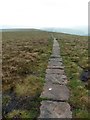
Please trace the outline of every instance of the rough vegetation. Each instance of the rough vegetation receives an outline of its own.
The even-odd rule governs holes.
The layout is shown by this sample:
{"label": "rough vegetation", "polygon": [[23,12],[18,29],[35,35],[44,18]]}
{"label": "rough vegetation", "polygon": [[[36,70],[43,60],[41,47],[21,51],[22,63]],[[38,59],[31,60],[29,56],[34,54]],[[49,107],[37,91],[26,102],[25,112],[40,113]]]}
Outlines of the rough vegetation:
{"label": "rough vegetation", "polygon": [[18,31],[7,31],[2,33],[3,39],[3,69],[2,67],[3,73],[3,81],[2,79],[3,87],[3,117],[10,118],[35,118],[37,117],[39,113],[39,109],[40,103],[39,97],[43,87],[45,72],[50,54],[51,54],[52,46],[52,40],[49,33],[37,30],[26,30],[20,31],[22,30]]}
{"label": "rough vegetation", "polygon": [[73,113],[73,117],[76,118],[88,118],[90,116],[89,113],[89,108],[90,110],[89,106],[90,104],[89,97],[90,99],[89,92],[89,84],[88,84],[90,80],[90,78],[88,75],[88,79],[83,81],[82,80],[81,78],[83,74],[85,71],[85,70],[89,71],[88,54],[88,37],[80,36],[71,35],[65,34],[67,35],[63,34],[60,34],[58,33],[54,35],[57,37],[57,38],[60,44],[61,52],[61,53],[65,67],[65,69],[68,79],[68,85],[70,89],[71,93],[71,96],[69,101],[71,105]]}
{"label": "rough vegetation", "polygon": [[[3,67],[3,82],[3,117],[10,118],[27,118],[32,119],[36,118],[39,114],[39,110],[40,104],[41,99],[39,97],[41,93],[43,86],[45,76],[45,72],[47,65],[52,49],[52,45],[53,41],[51,37],[50,33],[37,30],[26,30],[28,31],[22,30],[24,31],[18,31],[4,32],[2,33],[3,37]],[[60,50],[63,60],[65,67],[66,74],[68,78],[68,85],[71,92],[71,96],[70,97],[69,102],[72,108],[73,114],[73,118],[89,118],[89,109],[90,104],[89,97],[89,86],[88,82],[90,82],[89,78],[85,82],[81,80],[82,72],[89,69],[88,54],[88,37],[71,35],[60,33],[54,33],[52,34],[56,37],[60,44]]]}

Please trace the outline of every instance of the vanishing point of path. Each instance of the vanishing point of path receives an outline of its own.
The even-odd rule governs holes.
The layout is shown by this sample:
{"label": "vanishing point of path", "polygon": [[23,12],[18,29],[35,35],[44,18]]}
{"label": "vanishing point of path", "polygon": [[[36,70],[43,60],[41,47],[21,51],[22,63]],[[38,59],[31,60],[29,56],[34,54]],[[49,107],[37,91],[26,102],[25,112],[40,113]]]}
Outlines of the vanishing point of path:
{"label": "vanishing point of path", "polygon": [[67,78],[64,71],[64,67],[62,61],[62,59],[60,55],[60,49],[59,44],[56,39],[55,37],[54,39],[53,48],[51,56],[49,60],[48,65],[46,70],[46,74],[45,81],[47,82],[45,82],[43,91],[41,95],[41,98],[43,98],[43,102],[42,100],[40,110],[40,114],[39,118],[72,118],[72,114],[70,106],[68,102],[68,101],[70,94],[69,90],[66,84],[67,84]]}

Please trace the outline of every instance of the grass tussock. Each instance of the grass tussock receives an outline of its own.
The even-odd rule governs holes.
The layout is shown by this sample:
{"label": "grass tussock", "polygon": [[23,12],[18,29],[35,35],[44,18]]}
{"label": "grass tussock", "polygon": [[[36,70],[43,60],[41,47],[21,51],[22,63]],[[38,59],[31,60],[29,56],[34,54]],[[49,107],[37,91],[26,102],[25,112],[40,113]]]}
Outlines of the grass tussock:
{"label": "grass tussock", "polygon": [[16,86],[15,89],[15,93],[19,96],[37,96],[37,93],[39,95],[42,91],[44,80],[43,79],[39,77],[39,78],[35,76],[32,76],[32,75],[28,77],[24,80],[24,82],[17,83],[15,86]]}

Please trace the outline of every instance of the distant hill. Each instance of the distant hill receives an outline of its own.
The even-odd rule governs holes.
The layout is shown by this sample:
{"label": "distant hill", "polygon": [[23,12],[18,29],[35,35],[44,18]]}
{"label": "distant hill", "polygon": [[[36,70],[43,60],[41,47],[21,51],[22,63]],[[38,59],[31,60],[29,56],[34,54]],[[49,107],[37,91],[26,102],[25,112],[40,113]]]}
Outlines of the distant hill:
{"label": "distant hill", "polygon": [[0,29],[0,31],[6,31],[4,32],[10,31],[8,32],[17,31],[40,31],[40,30],[52,32],[57,32],[71,34],[84,36],[88,36],[88,29],[85,27],[75,29],[77,28],[73,29],[75,28],[71,29],[67,28],[58,28],[52,27],[48,27],[46,28],[38,28],[40,29],[36,28],[8,28],[10,29],[6,28],[7,29],[4,28]]}
{"label": "distant hill", "polygon": [[0,29],[0,31],[5,32],[15,32],[13,31],[17,32],[21,31],[19,32],[23,32],[28,31],[26,32],[31,31],[42,31],[39,29],[32,29],[34,28],[29,29],[25,29],[17,28],[18,29],[15,28],[13,29]]}
{"label": "distant hill", "polygon": [[87,28],[74,29],[62,28],[40,28],[43,30],[54,32],[60,32],[65,33],[78,35],[87,36],[88,34],[88,32]]}

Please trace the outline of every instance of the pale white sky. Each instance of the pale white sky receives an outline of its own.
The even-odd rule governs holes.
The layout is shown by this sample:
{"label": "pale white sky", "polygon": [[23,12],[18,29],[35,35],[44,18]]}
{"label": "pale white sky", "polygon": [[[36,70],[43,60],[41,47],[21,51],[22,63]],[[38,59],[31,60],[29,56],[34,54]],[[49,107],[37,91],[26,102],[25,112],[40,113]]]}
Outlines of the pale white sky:
{"label": "pale white sky", "polygon": [[43,27],[59,27],[70,28],[80,26],[87,26],[88,24],[88,1],[90,0],[0,0],[0,26],[11,26],[28,27],[38,27],[36,28]]}

